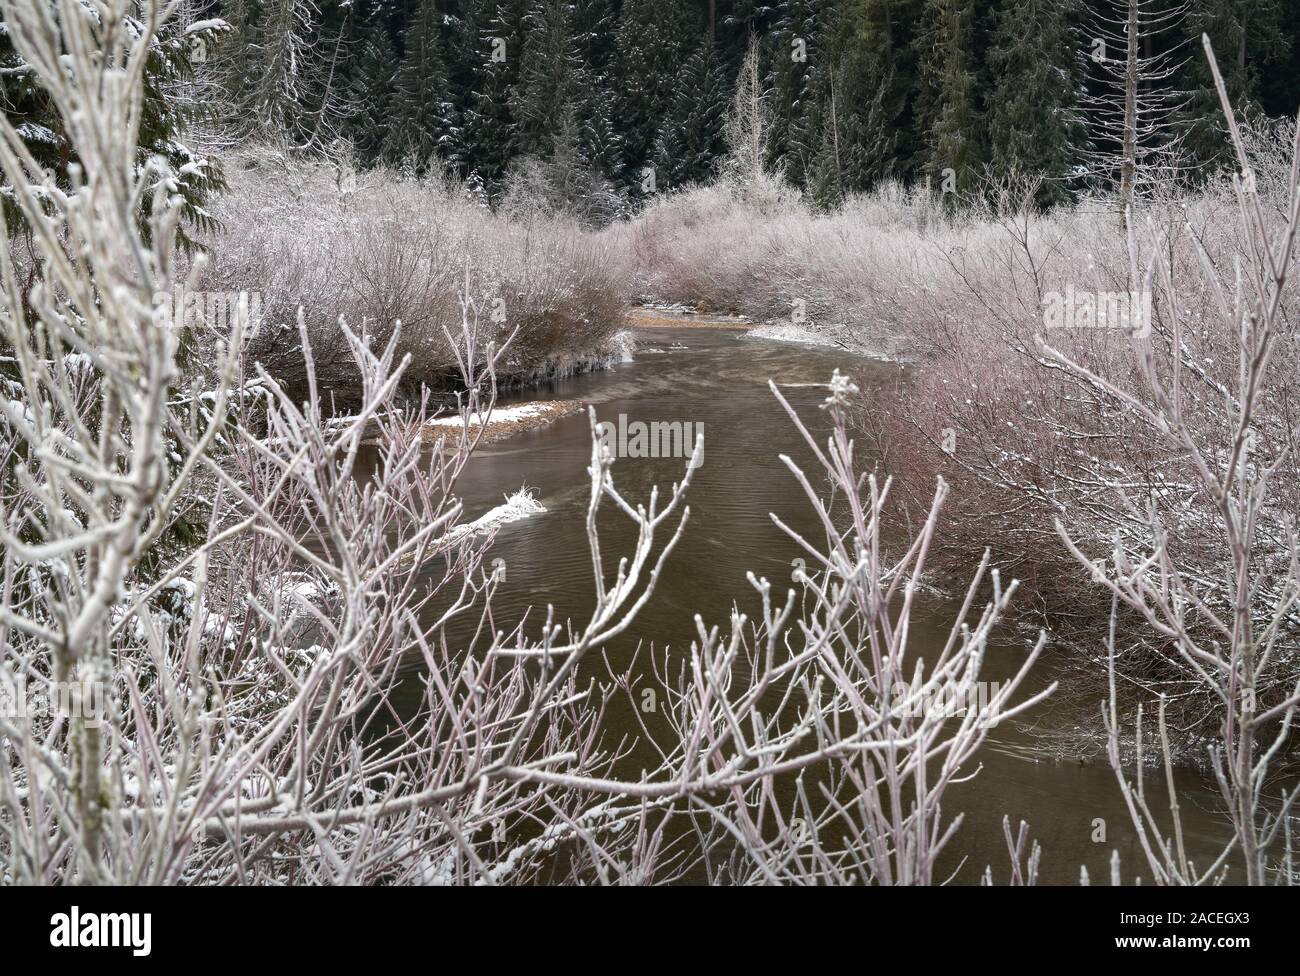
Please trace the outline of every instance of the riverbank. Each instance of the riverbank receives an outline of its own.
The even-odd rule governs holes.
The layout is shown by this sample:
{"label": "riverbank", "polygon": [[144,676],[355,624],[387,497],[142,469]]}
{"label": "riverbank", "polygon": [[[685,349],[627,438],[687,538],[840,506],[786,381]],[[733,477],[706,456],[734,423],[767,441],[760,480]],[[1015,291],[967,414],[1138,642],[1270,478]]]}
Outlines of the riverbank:
{"label": "riverbank", "polygon": [[753,322],[744,316],[736,315],[703,313],[690,306],[678,304],[662,304],[648,303],[633,306],[626,312],[626,320],[629,326],[648,329],[717,329],[744,331],[752,328]]}
{"label": "riverbank", "polygon": [[233,155],[227,163],[228,189],[210,204],[218,227],[202,241],[212,254],[200,284],[204,307],[217,310],[204,324],[218,337],[240,293],[248,294],[254,328],[247,342],[247,361],[257,363],[296,397],[308,387],[301,335],[309,341],[317,386],[330,390],[338,406],[354,405],[360,394],[356,361],[340,322],[356,333],[367,333],[371,349],[379,350],[397,333],[395,359],[408,358],[402,384],[415,399],[423,386],[440,395],[463,385],[454,348],[465,333],[474,335],[479,349],[511,342],[498,365],[498,386],[514,388],[623,360],[626,351],[617,340],[633,288],[626,255],[612,254],[571,219],[516,209],[507,214],[485,208],[454,181],[381,167],[342,180],[339,170],[327,161],[287,157],[264,146]]}

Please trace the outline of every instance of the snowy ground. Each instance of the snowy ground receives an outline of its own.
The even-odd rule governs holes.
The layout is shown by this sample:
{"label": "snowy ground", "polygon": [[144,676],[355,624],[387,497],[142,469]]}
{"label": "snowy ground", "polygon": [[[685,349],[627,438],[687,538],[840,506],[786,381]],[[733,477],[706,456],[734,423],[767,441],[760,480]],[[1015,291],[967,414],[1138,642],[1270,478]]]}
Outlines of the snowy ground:
{"label": "snowy ground", "polygon": [[[541,401],[493,409],[486,417],[476,413],[469,419],[470,435],[476,435],[480,427],[484,427],[482,443],[491,443],[524,431],[537,429],[546,426],[562,417],[582,409],[583,403],[575,400]],[[425,438],[435,440],[449,432],[459,432],[465,428],[461,417],[454,414],[427,420]]]}
{"label": "snowy ground", "polygon": [[631,307],[627,313],[627,324],[640,328],[701,328],[746,329],[753,323],[743,316],[701,313],[690,307],[678,304],[644,304]]}
{"label": "snowy ground", "polygon": [[838,343],[824,333],[816,332],[792,323],[768,322],[754,327],[746,334],[746,338],[754,338],[830,347],[840,347]]}

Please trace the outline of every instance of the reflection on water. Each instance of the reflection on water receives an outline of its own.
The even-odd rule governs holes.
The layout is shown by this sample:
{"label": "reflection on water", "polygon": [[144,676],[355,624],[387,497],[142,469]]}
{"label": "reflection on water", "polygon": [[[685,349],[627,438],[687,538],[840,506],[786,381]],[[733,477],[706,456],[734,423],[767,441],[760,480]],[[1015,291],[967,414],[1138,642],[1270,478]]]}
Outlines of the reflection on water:
{"label": "reflection on water", "polygon": [[[794,529],[818,539],[812,511],[778,454],[806,463],[808,452],[766,385],[770,377],[815,431],[826,428],[819,405],[836,366],[864,387],[894,377],[898,367],[827,350],[740,338],[736,332],[684,329],[645,331],[636,362],[566,380],[533,394],[538,398],[581,399],[594,405],[599,422],[680,422],[703,426],[704,462],[695,473],[689,496],[691,518],[654,595],[629,633],[607,648],[613,660],[628,660],[637,647],[653,644],[660,653],[685,653],[695,632],[694,615],[725,628],[733,605],[750,612],[757,600],[745,577],[748,570],[777,582],[791,578],[799,552],[768,516],[773,512]],[[1110,851],[1119,849],[1127,879],[1146,872],[1113,775],[1105,766],[1044,758],[1034,749],[1033,727],[1050,727],[1054,716],[1047,703],[1014,727],[998,727],[978,757],[982,767],[975,779],[948,792],[948,813],[965,812],[964,825],[948,849],[946,871],[963,883],[976,883],[990,863],[996,880],[1005,880],[1009,867],[1001,817],[1027,821],[1044,850],[1039,879],[1045,883],[1077,884],[1081,864],[1098,884],[1108,881]],[[584,413],[483,449],[472,460],[460,485],[467,520],[476,518],[523,484],[533,488],[548,513],[503,527],[488,558],[505,560],[506,579],[494,606],[499,625],[517,620],[532,606],[530,633],[535,633],[551,603],[558,619],[583,620],[592,607],[592,572],[584,521],[589,488],[590,422]],[[1189,853],[1208,864],[1228,833],[1209,785],[1191,773],[1182,773],[1184,825]],[[614,465],[615,481],[629,501],[643,500],[656,482],[665,488],[682,477],[684,461],[670,458],[623,458]],[[942,644],[946,631],[945,606],[937,600],[914,629],[913,649]],[[600,524],[607,553],[629,553],[636,536],[628,520],[612,517]],[[1026,644],[1010,639],[990,652],[987,681],[1008,677]],[[638,733],[632,717],[614,710],[607,717],[614,737]],[[1149,780],[1153,808],[1165,806],[1161,776]]]}

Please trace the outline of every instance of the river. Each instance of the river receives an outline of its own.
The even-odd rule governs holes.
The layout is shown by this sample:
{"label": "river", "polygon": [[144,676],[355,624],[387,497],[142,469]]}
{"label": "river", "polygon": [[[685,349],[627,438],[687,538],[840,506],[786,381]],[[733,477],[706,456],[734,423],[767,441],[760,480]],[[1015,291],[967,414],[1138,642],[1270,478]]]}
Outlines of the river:
{"label": "river", "polygon": [[[690,521],[658,588],[630,633],[608,649],[612,656],[631,655],[639,642],[685,654],[695,633],[694,614],[725,628],[733,604],[751,612],[757,598],[744,577],[748,570],[777,582],[790,579],[798,552],[768,516],[771,511],[812,539],[819,537],[802,491],[777,457],[781,452],[806,461],[806,448],[766,386],[771,377],[808,422],[826,428],[818,406],[827,394],[823,386],[836,366],[864,387],[895,378],[899,367],[828,349],[741,337],[738,330],[658,328],[639,330],[636,361],[564,380],[513,399],[579,399],[594,405],[599,420],[681,421],[703,426],[706,450],[689,492]],[[1039,883],[1078,884],[1082,864],[1096,883],[1109,883],[1111,850],[1119,850],[1127,882],[1139,875],[1151,882],[1113,774],[1104,763],[1055,758],[1036,733],[1060,720],[1049,701],[1015,724],[996,728],[978,758],[982,767],[973,780],[949,791],[945,813],[965,812],[965,821],[941,863],[956,883],[978,883],[988,864],[996,882],[1005,882],[1010,870],[1001,819],[1024,820],[1043,849]],[[547,513],[502,527],[487,558],[504,560],[505,580],[494,607],[498,621],[516,621],[530,608],[534,634],[550,603],[559,619],[584,620],[593,605],[591,567],[583,521],[589,492],[590,426],[584,412],[480,449],[459,483],[467,518],[476,518],[523,484],[535,490]],[[1192,771],[1179,771],[1186,844],[1197,864],[1208,863],[1230,833],[1210,783]],[[681,459],[621,458],[614,466],[615,481],[628,499],[642,500],[656,482],[664,490],[682,475]],[[920,653],[946,636],[949,605],[936,597],[925,607],[912,639]],[[1026,650],[1025,636],[1008,629],[1003,641],[991,651],[986,680],[1002,680]],[[635,531],[621,518],[603,540],[611,552],[630,553]],[[1163,774],[1153,770],[1146,779],[1152,808],[1165,809]],[[632,717],[610,714],[613,734],[637,735]],[[1042,664],[1035,688],[1050,678]]]}

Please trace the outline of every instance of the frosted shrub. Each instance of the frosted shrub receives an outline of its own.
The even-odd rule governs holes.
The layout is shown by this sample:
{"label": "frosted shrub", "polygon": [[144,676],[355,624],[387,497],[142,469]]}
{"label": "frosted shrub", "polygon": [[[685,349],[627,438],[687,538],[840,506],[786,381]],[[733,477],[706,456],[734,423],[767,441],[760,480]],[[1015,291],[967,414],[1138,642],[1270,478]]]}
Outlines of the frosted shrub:
{"label": "frosted shrub", "polygon": [[[879,529],[888,487],[862,477],[845,420],[843,381],[826,404],[834,428],[824,446],[788,411],[819,460],[812,476],[786,463],[820,517],[823,538],[798,538],[814,569],[786,594],[753,577],[755,618],[737,612],[726,628],[704,626],[668,684],[673,728],[652,767],[628,775],[602,729],[607,699],[633,687],[632,662],[609,660],[611,682],[578,678],[637,619],[688,524],[687,492],[704,446],[698,439],[679,483],[639,501],[623,495],[593,427],[586,521],[594,600],[588,620],[512,627],[491,610],[498,579],[482,562],[500,513],[467,521],[455,487],[477,440],[468,433],[425,442],[426,405],[397,399],[414,358],[398,325],[376,335],[338,320],[334,371],[349,357],[358,405],[350,416],[332,416],[305,311],[295,327],[302,396],[248,357],[249,301],[242,297],[198,389],[178,365],[184,328],[154,307],[154,295],[197,286],[202,259],[182,278],[173,265],[179,209],[150,169],[133,166],[141,58],[160,14],[149,2],[140,38],[116,30],[131,0],[119,0],[94,21],[68,0],[56,12],[0,1],[10,36],[55,98],[81,162],[70,194],[42,185],[11,125],[0,119],[0,162],[30,223],[44,273],[23,304],[9,247],[0,248],[1,319],[16,378],[0,389],[0,692],[22,678],[57,707],[0,711],[0,878],[3,882],[161,884],[651,882],[698,870],[719,880],[925,882],[961,819],[940,812],[945,788],[964,773],[988,730],[1026,706],[1010,699],[1034,658],[957,722],[928,702],[972,699],[990,634],[1015,589],[991,573],[992,598],[977,611],[978,575],[941,654],[925,663],[908,651],[909,620],[943,495],[942,486],[914,544],[893,557],[883,553]],[[493,409],[494,375],[512,357],[462,292],[458,323],[441,334],[472,414]],[[773,782],[817,768],[860,791],[851,808],[777,801]],[[468,246],[526,276],[554,270],[566,243],[541,236],[542,260],[512,268],[510,247],[468,237]],[[616,560],[597,535],[604,508],[634,524],[636,541]],[[397,684],[408,665],[419,666],[418,701],[398,703]],[[199,523],[197,535],[159,548],[184,515]],[[148,239],[136,222],[134,203],[155,191]],[[516,495],[509,517],[534,515],[537,504]],[[450,623],[471,622],[467,644],[450,642]],[[915,798],[909,814],[890,806],[900,794]]]}
{"label": "frosted shrub", "polygon": [[464,188],[439,176],[419,177],[382,168],[359,174],[323,162],[250,152],[229,163],[231,190],[213,206],[225,232],[211,241],[215,260],[203,283],[206,288],[260,293],[263,317],[249,353],[294,390],[304,387],[303,357],[294,339],[298,306],[303,309],[321,380],[341,395],[354,398],[353,367],[338,320],[366,323],[379,342],[387,339],[396,320],[403,322],[401,353],[413,357],[405,378],[406,385],[444,387],[456,384],[455,359],[445,337],[447,329],[459,330],[461,293],[467,293],[477,309],[483,344],[518,332],[501,366],[500,383],[582,368],[608,355],[607,343],[620,328],[629,285],[626,269],[568,219],[520,209],[498,216]]}

